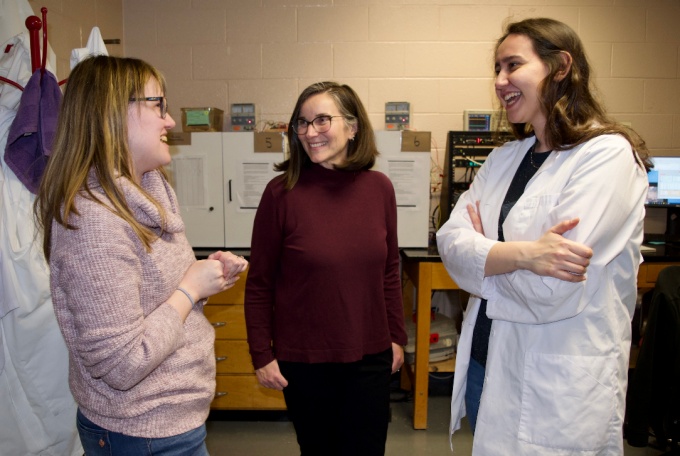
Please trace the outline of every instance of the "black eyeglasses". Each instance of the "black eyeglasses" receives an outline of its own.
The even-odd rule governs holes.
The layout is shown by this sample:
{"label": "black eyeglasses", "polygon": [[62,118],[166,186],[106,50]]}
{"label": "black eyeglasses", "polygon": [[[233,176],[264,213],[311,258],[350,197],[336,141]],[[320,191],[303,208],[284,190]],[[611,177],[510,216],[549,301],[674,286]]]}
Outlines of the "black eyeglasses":
{"label": "black eyeglasses", "polygon": [[129,100],[130,102],[139,101],[155,101],[159,102],[160,112],[160,117],[164,119],[167,113],[167,102],[166,98],[161,96],[162,97],[153,97],[131,98]]}
{"label": "black eyeglasses", "polygon": [[341,117],[347,117],[345,116],[336,116],[322,115],[317,117],[310,121],[303,118],[298,118],[293,122],[292,127],[295,133],[299,135],[303,135],[307,133],[309,125],[312,125],[318,133],[322,133],[326,132],[331,128],[331,124],[332,118]]}

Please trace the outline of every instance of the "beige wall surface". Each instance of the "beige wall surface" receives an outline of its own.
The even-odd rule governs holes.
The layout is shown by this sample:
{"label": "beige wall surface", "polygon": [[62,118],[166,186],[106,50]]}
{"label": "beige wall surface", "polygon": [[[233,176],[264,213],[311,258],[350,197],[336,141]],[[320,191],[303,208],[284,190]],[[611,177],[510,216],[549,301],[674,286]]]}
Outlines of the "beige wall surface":
{"label": "beige wall surface", "polygon": [[411,128],[431,132],[441,162],[447,130],[462,130],[464,109],[497,109],[493,89],[492,50],[505,22],[532,16],[549,16],[571,25],[583,39],[596,76],[595,82],[608,111],[619,121],[628,122],[644,137],[655,154],[680,154],[680,2],[676,0],[208,0],[123,0],[123,21],[125,25],[125,55],[143,58],[158,66],[168,78],[172,115],[179,120],[180,107],[212,106],[225,110],[225,127],[229,129],[228,114],[231,103],[256,103],[258,126],[267,121],[287,121],[299,93],[310,83],[321,80],[333,80],[352,85],[368,108],[375,129],[385,129],[384,110],[387,101],[409,101],[412,108]]}
{"label": "beige wall surface", "polygon": [[99,26],[105,39],[121,39],[121,45],[108,46],[110,54],[140,57],[157,66],[168,78],[171,113],[179,123],[181,107],[211,106],[225,110],[225,128],[229,128],[229,108],[232,103],[255,103],[259,128],[267,121],[287,121],[300,90],[318,80],[333,80],[349,84],[359,93],[369,112],[375,130],[384,129],[384,108],[387,101],[409,101],[412,110],[411,129],[433,132],[433,154],[441,162],[447,131],[462,129],[464,109],[494,109],[492,48],[505,22],[532,16],[549,16],[570,24],[582,37],[595,72],[595,84],[609,112],[619,121],[628,122],[645,138],[654,155],[680,155],[680,4],[677,0],[220,0],[29,0],[35,12],[47,6],[50,41],[59,59],[58,76],[67,76],[70,49],[85,46],[92,25]]}

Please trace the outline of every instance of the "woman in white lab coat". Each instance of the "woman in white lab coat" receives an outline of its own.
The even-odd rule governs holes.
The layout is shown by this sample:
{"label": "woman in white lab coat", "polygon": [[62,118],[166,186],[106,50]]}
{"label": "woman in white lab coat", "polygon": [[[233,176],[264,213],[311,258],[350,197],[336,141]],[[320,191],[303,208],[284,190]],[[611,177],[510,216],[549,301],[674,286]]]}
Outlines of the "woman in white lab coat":
{"label": "woman in white lab coat", "polygon": [[475,433],[473,448],[474,455],[601,455],[622,454],[622,430],[631,334],[631,321],[636,299],[636,279],[642,243],[647,159],[645,144],[633,131],[611,121],[589,91],[589,65],[577,34],[565,24],[549,19],[534,18],[511,24],[498,42],[495,55],[495,90],[517,139],[494,150],[479,171],[469,190],[460,197],[449,219],[437,233],[439,252],[448,271],[460,287],[471,293],[459,343],[452,401],[451,434],[460,427],[460,419],[467,414]]}

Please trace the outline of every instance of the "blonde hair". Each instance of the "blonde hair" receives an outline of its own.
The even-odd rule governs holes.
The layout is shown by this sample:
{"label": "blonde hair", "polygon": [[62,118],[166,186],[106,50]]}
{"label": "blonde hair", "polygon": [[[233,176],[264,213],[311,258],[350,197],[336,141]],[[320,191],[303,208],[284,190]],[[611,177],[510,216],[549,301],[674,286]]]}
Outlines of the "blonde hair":
{"label": "blonde hair", "polygon": [[[84,60],[75,67],[70,74],[60,111],[54,147],[41,182],[34,208],[38,226],[43,232],[43,249],[45,256],[49,262],[52,233],[52,223],[56,222],[68,229],[77,229],[71,217],[79,215],[75,202],[76,196],[80,194],[107,207],[131,226],[148,251],[157,235],[136,221],[116,180],[120,178],[126,178],[151,200],[159,208],[164,224],[165,214],[160,205],[135,182],[133,164],[128,144],[128,113],[130,98],[144,97],[144,88],[149,80],[157,81],[164,95],[166,87],[164,77],[151,65],[139,59],[96,56]],[[110,206],[94,194],[88,182],[89,173],[93,173]]]}

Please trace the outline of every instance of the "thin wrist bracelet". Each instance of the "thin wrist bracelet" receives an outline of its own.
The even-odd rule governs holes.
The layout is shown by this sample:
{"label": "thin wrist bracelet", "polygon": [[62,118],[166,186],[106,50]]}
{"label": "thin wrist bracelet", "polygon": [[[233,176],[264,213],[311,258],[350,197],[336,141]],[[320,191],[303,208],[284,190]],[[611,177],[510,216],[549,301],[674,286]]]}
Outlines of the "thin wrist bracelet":
{"label": "thin wrist bracelet", "polygon": [[195,303],[193,299],[189,293],[183,288],[181,287],[177,287],[177,290],[183,293],[189,300],[193,308],[194,305],[195,307]]}

